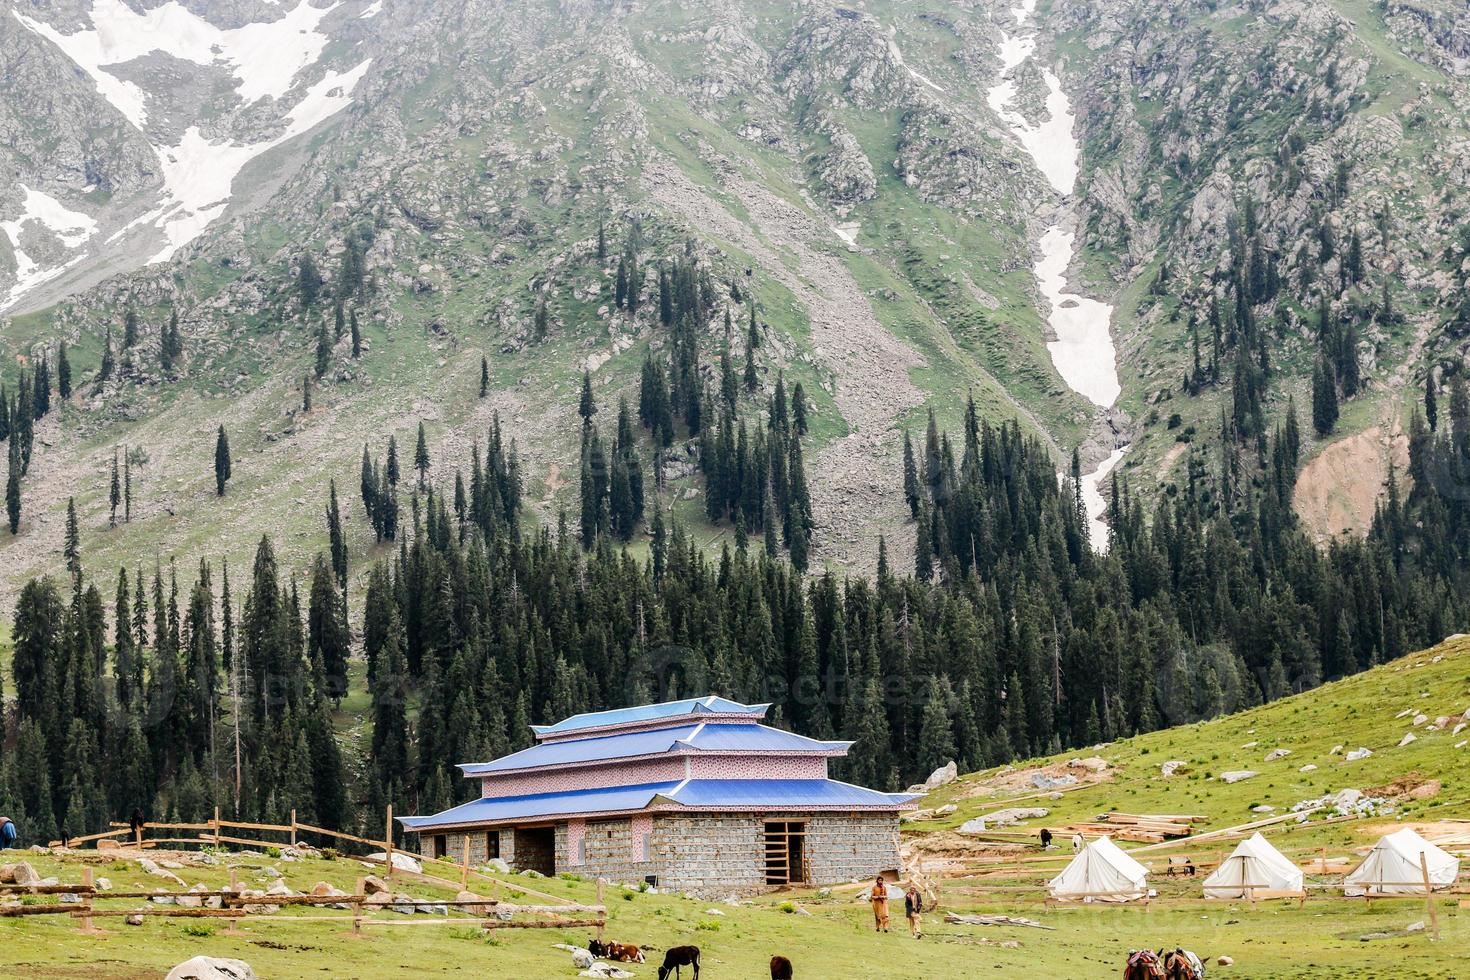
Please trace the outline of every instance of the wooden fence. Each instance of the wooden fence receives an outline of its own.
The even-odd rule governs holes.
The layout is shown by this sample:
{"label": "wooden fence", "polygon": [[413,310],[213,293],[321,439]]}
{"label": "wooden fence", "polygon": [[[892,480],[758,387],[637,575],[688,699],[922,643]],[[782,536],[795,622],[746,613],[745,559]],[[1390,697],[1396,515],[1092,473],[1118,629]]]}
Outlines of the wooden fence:
{"label": "wooden fence", "polygon": [[[298,847],[302,833],[316,835],[356,847],[381,852],[381,856],[350,855],[356,860],[381,865],[386,879],[403,878],[433,885],[468,890],[473,879],[544,901],[545,905],[508,904],[493,896],[451,901],[433,899],[390,902],[385,907],[461,907],[495,916],[479,922],[483,929],[577,928],[605,928],[606,909],[603,900],[604,881],[597,879],[597,904],[583,905],[472,868],[467,836],[460,862],[451,864],[393,844],[393,807],[389,805],[384,814],[385,840],[378,840],[300,822],[293,808],[289,825],[227,820],[216,807],[212,819],[200,823],[146,822],[137,828],[115,821],[109,831],[49,843],[53,847],[95,844],[98,848],[132,854],[166,844],[218,847],[225,844],[260,849]],[[76,895],[79,903],[0,906],[0,918],[64,913],[81,920],[82,932],[95,932],[92,918],[130,915],[227,919],[233,932],[235,919],[262,917],[245,907],[348,905],[351,916],[289,916],[274,920],[291,922],[350,921],[355,934],[364,926],[471,924],[465,917],[401,920],[367,918],[383,905],[369,901],[361,878],[354,894],[342,896],[240,896],[235,871],[231,871],[231,888],[213,892],[99,892],[94,886],[92,868],[87,867],[79,884],[0,886],[0,896],[59,894]],[[95,909],[95,902],[119,899],[151,899],[157,897],[219,900],[219,908],[148,907],[127,909]],[[421,863],[418,871],[395,866],[392,858],[400,853]],[[282,841],[242,837],[226,831],[281,835]],[[499,917],[503,914],[547,915],[554,918],[520,920]],[[161,830],[166,836],[144,836]],[[172,836],[191,831],[195,836]]]}
{"label": "wooden fence", "polygon": [[[76,919],[83,934],[98,934],[93,919],[112,917],[176,917],[222,919],[228,921],[227,934],[235,934],[238,920],[350,924],[353,935],[361,935],[364,926],[442,925],[479,925],[481,929],[591,928],[604,929],[607,909],[602,900],[603,884],[598,880],[598,903],[590,905],[569,902],[546,895],[557,904],[533,905],[504,902],[495,897],[479,896],[451,900],[393,897],[377,900],[366,889],[366,878],[359,878],[353,894],[331,895],[292,895],[246,894],[240,887],[236,871],[232,868],[230,886],[214,891],[101,891],[96,888],[93,869],[84,866],[80,883],[47,885],[0,884],[0,897],[71,895],[75,901],[52,904],[0,905],[0,918],[64,914]],[[407,908],[416,913],[420,908],[465,910],[466,917],[447,916],[424,919],[376,919],[371,914],[381,911],[400,911]],[[159,899],[199,901],[199,907],[160,906],[156,904],[127,908],[97,908],[97,902],[152,900]],[[292,906],[335,908],[348,914],[274,916],[280,908]],[[517,914],[547,916],[552,918],[515,920]],[[441,886],[454,883],[432,878]]]}
{"label": "wooden fence", "polygon": [[[212,819],[198,823],[162,822],[148,821],[135,830],[130,824],[114,821],[108,825],[113,829],[99,833],[49,842],[52,848],[93,843],[100,847],[109,840],[112,846],[148,849],[163,844],[176,844],[217,847],[223,844],[263,848],[294,847],[301,843],[300,834],[312,834],[384,852],[390,860],[396,852],[425,861],[424,855],[393,844],[393,809],[390,804],[385,811],[385,840],[377,840],[300,822],[292,809],[289,824],[273,824],[222,819],[220,808],[216,807]],[[285,840],[266,840],[237,836],[227,829],[284,835]],[[194,831],[196,836],[143,837],[147,831]]]}

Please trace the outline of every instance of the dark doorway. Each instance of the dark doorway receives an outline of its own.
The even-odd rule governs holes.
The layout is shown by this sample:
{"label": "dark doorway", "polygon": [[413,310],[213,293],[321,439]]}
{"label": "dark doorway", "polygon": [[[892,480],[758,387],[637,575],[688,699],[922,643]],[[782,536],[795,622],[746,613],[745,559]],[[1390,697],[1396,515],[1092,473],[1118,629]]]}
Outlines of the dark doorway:
{"label": "dark doorway", "polygon": [[555,876],[555,827],[539,827],[519,829],[515,830],[515,865],[518,870],[533,870],[548,877]]}
{"label": "dark doorway", "polygon": [[767,821],[764,826],[763,838],[765,879],[767,884],[778,885],[804,882],[808,879],[804,849],[805,835],[805,823],[795,821]]}

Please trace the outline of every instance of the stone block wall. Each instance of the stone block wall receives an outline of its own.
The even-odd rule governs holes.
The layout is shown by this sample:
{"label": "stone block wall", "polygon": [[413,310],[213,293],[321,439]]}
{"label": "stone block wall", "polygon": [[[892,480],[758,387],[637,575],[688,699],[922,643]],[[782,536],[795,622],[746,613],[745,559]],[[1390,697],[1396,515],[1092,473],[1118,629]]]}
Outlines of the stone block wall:
{"label": "stone block wall", "polygon": [[713,896],[754,891],[764,887],[764,852],[761,837],[765,817],[753,814],[711,814],[661,814],[654,819],[651,857],[658,866],[659,889]]}
{"label": "stone block wall", "polygon": [[[496,855],[489,853],[487,837],[485,831],[471,831],[468,833],[470,844],[470,861],[472,866],[483,864]],[[446,856],[451,862],[458,863],[462,860],[465,832],[450,832],[445,834]],[[498,856],[514,866],[514,831],[507,829],[499,832],[500,843]],[[423,835],[422,848],[424,853],[429,854],[433,835],[427,833]]]}
{"label": "stone block wall", "polygon": [[557,826],[556,847],[557,868],[590,877],[601,877],[613,882],[637,886],[647,875],[660,875],[661,869],[656,861],[637,858],[638,845],[631,820],[626,819],[600,821],[587,821],[581,831],[581,854],[575,853],[577,836],[564,824]]}
{"label": "stone block wall", "polygon": [[[657,877],[660,890],[686,892],[710,897],[757,892],[765,888],[763,831],[767,820],[806,822],[804,849],[812,884],[820,885],[872,878],[878,871],[900,868],[898,822],[893,813],[660,814],[634,822],[628,818],[585,822],[578,833],[569,831],[566,822],[555,826],[554,869],[636,886],[649,874]],[[519,862],[516,830],[500,831],[500,856],[518,870],[549,856],[528,836]],[[471,860],[475,865],[486,861],[484,832],[470,832]],[[456,863],[462,854],[463,834],[446,834],[447,857]]]}
{"label": "stone block wall", "polygon": [[813,884],[822,885],[874,877],[879,871],[900,868],[898,820],[894,814],[873,813],[839,814],[807,814],[806,858]]}

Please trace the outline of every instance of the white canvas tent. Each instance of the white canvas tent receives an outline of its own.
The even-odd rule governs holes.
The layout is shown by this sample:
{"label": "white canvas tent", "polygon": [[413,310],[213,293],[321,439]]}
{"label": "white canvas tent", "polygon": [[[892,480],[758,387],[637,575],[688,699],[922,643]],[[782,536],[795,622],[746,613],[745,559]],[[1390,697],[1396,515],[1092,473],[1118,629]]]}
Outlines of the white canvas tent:
{"label": "white canvas tent", "polygon": [[1109,837],[1103,836],[1089,843],[1048,886],[1052,897],[1060,900],[1107,901],[1129,901],[1147,896],[1146,869],[1111,841]]}
{"label": "white canvas tent", "polygon": [[1208,898],[1253,898],[1257,892],[1300,892],[1303,887],[1303,874],[1297,866],[1283,856],[1261,833],[1257,832],[1241,842],[1235,849],[1203,883],[1204,895]]}
{"label": "white canvas tent", "polygon": [[1458,876],[1459,860],[1423,838],[1410,828],[1405,828],[1380,839],[1369,853],[1344,879],[1345,894],[1349,896],[1408,894],[1425,894],[1420,858],[1422,853],[1432,889],[1451,887]]}

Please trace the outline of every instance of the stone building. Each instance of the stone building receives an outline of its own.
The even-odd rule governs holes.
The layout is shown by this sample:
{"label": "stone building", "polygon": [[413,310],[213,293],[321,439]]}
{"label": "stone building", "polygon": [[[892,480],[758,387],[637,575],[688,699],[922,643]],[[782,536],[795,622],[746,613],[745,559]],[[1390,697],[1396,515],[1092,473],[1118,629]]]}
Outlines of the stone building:
{"label": "stone building", "polygon": [[406,829],[419,835],[423,854],[461,861],[467,839],[472,863],[500,858],[516,869],[549,874],[569,872],[627,882],[646,881],[662,889],[712,894],[755,891],[771,885],[838,883],[898,868],[898,813],[915,797],[875,791],[828,778],[827,759],[844,756],[852,743],[815,740],[760,724],[769,705],[747,705],[714,696],[574,716],[550,726],[534,726],[535,746],[490,762],[460,765],[467,777],[481,781],[481,798],[434,815],[400,818]]}

